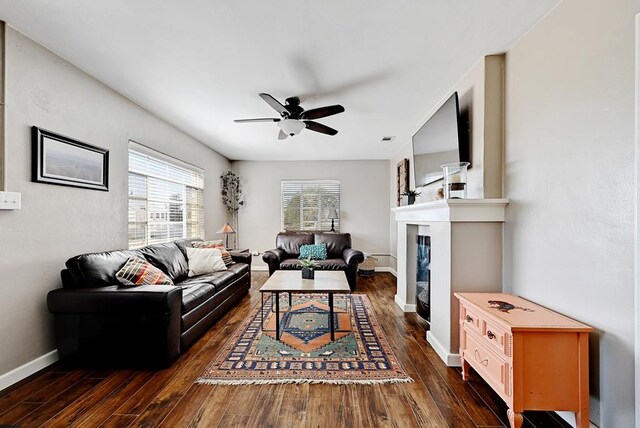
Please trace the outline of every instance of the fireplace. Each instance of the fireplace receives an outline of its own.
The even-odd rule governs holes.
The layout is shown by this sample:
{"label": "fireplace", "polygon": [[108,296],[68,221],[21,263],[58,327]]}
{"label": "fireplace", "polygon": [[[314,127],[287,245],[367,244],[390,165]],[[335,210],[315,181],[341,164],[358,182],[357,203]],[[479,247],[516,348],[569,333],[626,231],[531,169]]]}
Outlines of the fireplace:
{"label": "fireplace", "polygon": [[431,241],[429,236],[416,235],[417,253],[416,276],[416,311],[421,317],[430,322],[430,304],[431,300],[430,295],[431,294],[430,287],[431,277],[430,273],[431,251]]}

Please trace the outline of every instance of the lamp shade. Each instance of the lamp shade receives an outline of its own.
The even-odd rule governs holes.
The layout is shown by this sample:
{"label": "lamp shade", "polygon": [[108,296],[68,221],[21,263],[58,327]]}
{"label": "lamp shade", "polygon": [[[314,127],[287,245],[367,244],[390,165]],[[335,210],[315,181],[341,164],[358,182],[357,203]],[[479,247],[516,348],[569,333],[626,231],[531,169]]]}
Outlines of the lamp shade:
{"label": "lamp shade", "polygon": [[330,209],[327,217],[329,219],[338,219],[338,213],[336,209],[335,208],[331,208],[333,209]]}
{"label": "lamp shade", "polygon": [[216,232],[217,233],[227,234],[232,233],[236,233],[235,229],[227,222],[226,222],[221,229]]}

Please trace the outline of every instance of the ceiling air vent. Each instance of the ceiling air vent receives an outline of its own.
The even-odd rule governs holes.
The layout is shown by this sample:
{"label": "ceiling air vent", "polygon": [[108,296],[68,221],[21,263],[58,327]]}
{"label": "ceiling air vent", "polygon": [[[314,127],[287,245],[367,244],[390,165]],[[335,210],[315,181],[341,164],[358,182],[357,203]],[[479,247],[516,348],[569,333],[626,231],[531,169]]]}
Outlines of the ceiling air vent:
{"label": "ceiling air vent", "polygon": [[392,142],[395,138],[395,136],[384,136],[381,141],[383,143],[388,143]]}

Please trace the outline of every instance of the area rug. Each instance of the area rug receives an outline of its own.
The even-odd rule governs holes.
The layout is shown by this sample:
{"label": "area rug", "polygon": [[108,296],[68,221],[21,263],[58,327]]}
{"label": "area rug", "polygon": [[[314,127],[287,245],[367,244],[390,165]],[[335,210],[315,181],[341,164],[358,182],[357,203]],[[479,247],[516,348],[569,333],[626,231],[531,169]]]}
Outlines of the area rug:
{"label": "area rug", "polygon": [[334,314],[335,342],[330,340],[329,308],[326,295],[304,294],[294,294],[289,308],[288,295],[283,293],[280,299],[281,340],[275,340],[275,315],[273,298],[266,294],[262,317],[259,305],[251,311],[250,315],[234,332],[196,382],[203,384],[266,384],[299,383],[358,384],[403,383],[413,382],[400,364],[384,335],[367,296],[360,294],[336,295],[334,299]]}

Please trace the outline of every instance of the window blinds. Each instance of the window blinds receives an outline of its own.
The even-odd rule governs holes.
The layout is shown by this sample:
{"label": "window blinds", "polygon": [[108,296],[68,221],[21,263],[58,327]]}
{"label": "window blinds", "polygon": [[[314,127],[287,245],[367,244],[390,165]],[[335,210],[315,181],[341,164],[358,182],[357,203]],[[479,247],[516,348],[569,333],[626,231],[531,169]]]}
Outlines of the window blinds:
{"label": "window blinds", "polygon": [[[331,229],[331,221],[328,217],[330,209],[335,208],[339,216],[340,210],[340,180],[282,180],[281,186],[282,228],[286,231],[326,231]],[[335,219],[335,230],[339,232],[340,220]]]}
{"label": "window blinds", "polygon": [[129,199],[128,224],[129,248],[136,248],[150,244],[170,241],[183,238],[204,238],[204,172],[194,167],[189,167],[179,161],[158,153],[154,155],[150,149],[131,144],[129,151],[129,168],[128,193]]}

